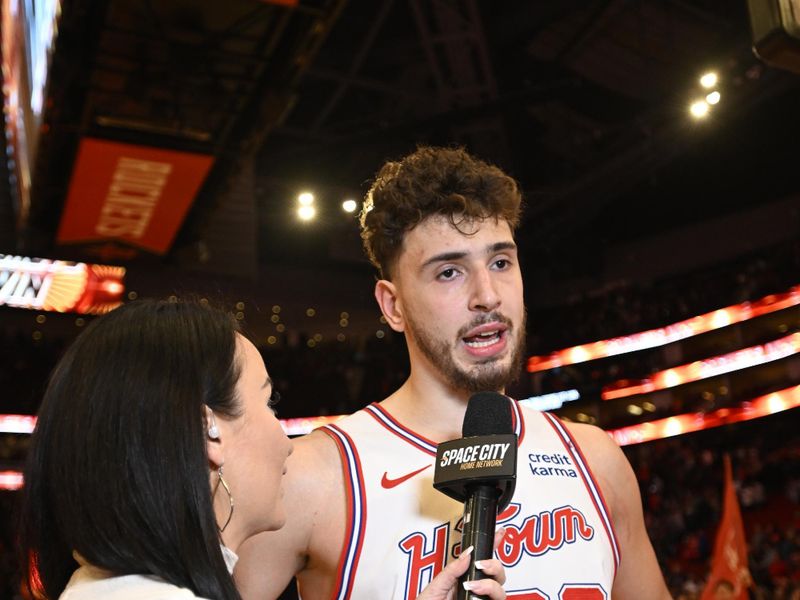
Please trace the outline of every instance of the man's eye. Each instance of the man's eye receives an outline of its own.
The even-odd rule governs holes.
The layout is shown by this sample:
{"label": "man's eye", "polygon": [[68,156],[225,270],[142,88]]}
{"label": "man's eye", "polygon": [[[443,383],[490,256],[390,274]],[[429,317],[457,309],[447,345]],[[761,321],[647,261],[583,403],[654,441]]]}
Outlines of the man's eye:
{"label": "man's eye", "polygon": [[439,273],[438,277],[441,279],[451,279],[455,276],[456,272],[457,271],[453,268],[448,268]]}
{"label": "man's eye", "polygon": [[273,390],[271,396],[268,398],[267,405],[270,408],[274,408],[275,405],[280,401],[281,397],[280,393],[277,390]]}
{"label": "man's eye", "polygon": [[508,267],[510,263],[507,259],[499,259],[495,262],[495,266],[499,269],[504,269]]}

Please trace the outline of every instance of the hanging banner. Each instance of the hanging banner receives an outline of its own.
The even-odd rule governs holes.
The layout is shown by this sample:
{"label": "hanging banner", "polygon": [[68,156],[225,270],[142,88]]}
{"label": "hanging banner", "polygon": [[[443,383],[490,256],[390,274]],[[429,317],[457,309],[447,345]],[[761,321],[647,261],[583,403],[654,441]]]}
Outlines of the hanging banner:
{"label": "hanging banner", "polygon": [[158,254],[165,254],[169,249],[213,162],[212,156],[139,146],[86,138],[81,143],[57,237],[58,243],[85,243],[99,240],[116,239]]}

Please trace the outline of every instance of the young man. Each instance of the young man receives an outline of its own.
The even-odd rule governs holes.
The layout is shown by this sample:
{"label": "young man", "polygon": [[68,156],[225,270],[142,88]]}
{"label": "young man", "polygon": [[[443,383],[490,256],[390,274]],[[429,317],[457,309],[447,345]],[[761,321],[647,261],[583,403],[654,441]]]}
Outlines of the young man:
{"label": "young man", "polygon": [[[361,221],[365,249],[382,276],[375,286],[375,297],[390,327],[406,336],[411,368],[409,379],[390,397],[296,442],[289,468],[286,496],[290,517],[283,530],[251,539],[243,545],[236,575],[244,600],[274,598],[296,573],[303,599],[414,599],[430,578],[459,553],[462,506],[432,488],[436,443],[460,437],[468,398],[476,391],[501,391],[518,373],[524,353],[525,314],[522,281],[513,232],[518,223],[521,197],[515,182],[498,169],[470,156],[464,150],[422,147],[399,162],[384,165],[369,193]],[[496,554],[506,566],[508,599],[526,600],[665,599],[670,597],[645,530],[637,484],[626,458],[605,432],[591,426],[564,424],[553,416],[525,409],[510,401],[519,443],[517,485],[512,503],[497,519],[506,532]]]}

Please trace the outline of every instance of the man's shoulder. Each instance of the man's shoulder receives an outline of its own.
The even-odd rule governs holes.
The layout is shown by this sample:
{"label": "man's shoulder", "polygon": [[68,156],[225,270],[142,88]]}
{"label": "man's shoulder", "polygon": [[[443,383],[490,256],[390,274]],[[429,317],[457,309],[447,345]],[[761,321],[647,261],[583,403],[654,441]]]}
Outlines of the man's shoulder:
{"label": "man's shoulder", "polygon": [[528,416],[535,416],[538,418],[548,417],[555,420],[566,428],[566,429],[579,444],[585,444],[602,452],[611,452],[618,447],[611,437],[603,430],[597,426],[574,422],[562,419],[556,415],[524,405],[521,401],[515,400],[516,405],[522,414]]}
{"label": "man's shoulder", "polygon": [[373,424],[373,419],[369,417],[367,410],[363,409],[332,422],[329,426],[324,426],[314,430],[308,434],[293,439],[294,450],[290,460],[290,469],[292,464],[301,465],[304,469],[303,473],[312,479],[316,477],[319,470],[334,467],[339,467],[341,463],[340,452],[336,441],[340,432],[349,436],[364,429],[365,424]]}
{"label": "man's shoulder", "polygon": [[607,479],[614,479],[618,472],[619,467],[627,464],[627,460],[619,447],[613,439],[605,430],[593,425],[562,421],[562,423],[578,445],[581,451],[589,463],[595,474],[600,475]]}
{"label": "man's shoulder", "polygon": [[621,516],[623,506],[629,497],[638,496],[638,488],[635,477],[628,461],[621,449],[609,434],[601,428],[592,425],[572,423],[565,424],[579,446],[603,492],[615,521]]}
{"label": "man's shoulder", "polygon": [[583,445],[588,445],[591,449],[602,452],[613,452],[619,449],[615,442],[607,432],[599,427],[592,425],[567,421],[562,421],[563,425],[578,442]]}
{"label": "man's shoulder", "polygon": [[604,430],[596,426],[563,420],[554,415],[520,405],[523,414],[541,416],[546,414],[563,426],[576,443],[591,468],[594,475],[599,479],[603,489],[630,484],[627,473],[630,469],[627,459],[612,437]]}
{"label": "man's shoulder", "polygon": [[293,466],[298,465],[302,470],[295,475],[306,475],[312,478],[316,477],[316,471],[339,465],[339,456],[336,446],[332,438],[323,429],[317,429],[304,436],[293,439],[293,451],[288,464],[290,472]]}

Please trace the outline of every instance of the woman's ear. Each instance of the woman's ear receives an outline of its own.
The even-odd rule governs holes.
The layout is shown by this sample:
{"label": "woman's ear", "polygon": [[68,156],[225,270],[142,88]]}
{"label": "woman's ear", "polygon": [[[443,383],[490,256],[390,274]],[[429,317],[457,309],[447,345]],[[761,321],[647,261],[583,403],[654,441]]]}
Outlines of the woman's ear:
{"label": "woman's ear", "polygon": [[217,425],[216,418],[213,412],[208,406],[204,406],[204,419],[206,434],[207,454],[211,467],[215,470],[219,469],[224,463],[224,455],[223,450],[222,435]]}
{"label": "woman's ear", "polygon": [[376,284],[374,294],[382,313],[388,324],[395,332],[403,332],[405,328],[405,322],[402,303],[397,294],[395,285],[390,281],[381,278]]}

